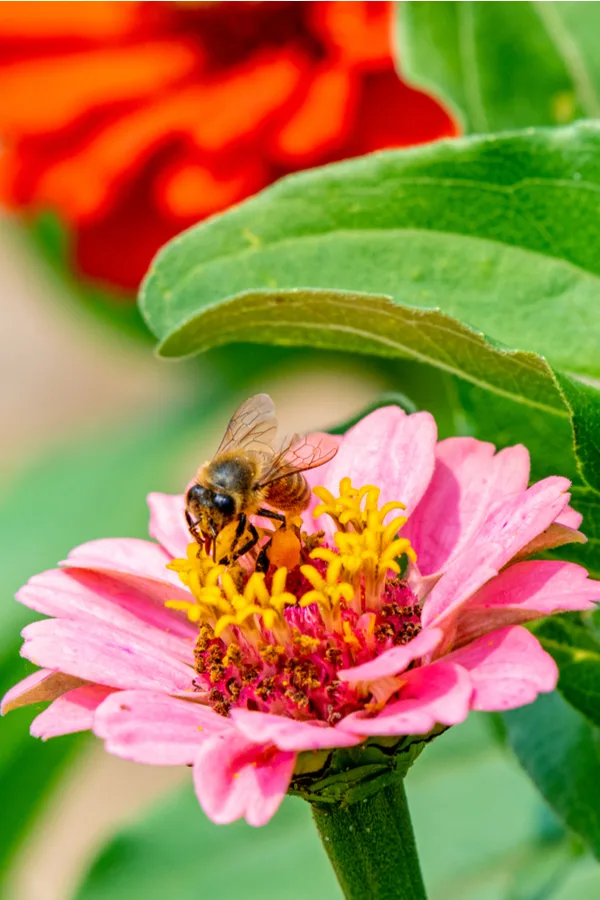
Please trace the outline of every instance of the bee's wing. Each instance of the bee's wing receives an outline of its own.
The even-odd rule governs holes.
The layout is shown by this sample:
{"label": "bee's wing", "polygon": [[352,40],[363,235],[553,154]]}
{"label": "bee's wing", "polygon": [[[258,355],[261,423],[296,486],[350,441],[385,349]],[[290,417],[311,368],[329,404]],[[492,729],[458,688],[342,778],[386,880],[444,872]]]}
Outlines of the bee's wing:
{"label": "bee's wing", "polygon": [[217,455],[230,449],[239,448],[273,454],[273,444],[277,431],[277,423],[273,401],[268,394],[263,393],[255,395],[244,402],[233,415],[227,427],[225,434],[217,451]]}
{"label": "bee's wing", "polygon": [[339,439],[335,436],[325,433],[316,432],[306,435],[293,435],[290,439],[286,440],[280,449],[276,451],[268,469],[264,472],[259,486],[263,487],[291,474],[318,467],[332,459],[338,451]]}

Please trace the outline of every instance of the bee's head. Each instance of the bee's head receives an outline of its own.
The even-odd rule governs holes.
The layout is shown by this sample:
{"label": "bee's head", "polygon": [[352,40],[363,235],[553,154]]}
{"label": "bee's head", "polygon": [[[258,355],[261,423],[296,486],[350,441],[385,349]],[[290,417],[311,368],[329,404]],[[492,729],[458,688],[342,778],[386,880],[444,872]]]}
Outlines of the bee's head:
{"label": "bee's head", "polygon": [[234,498],[229,493],[213,491],[199,484],[194,484],[188,491],[186,497],[186,505],[188,512],[194,521],[198,523],[202,532],[208,535],[218,534],[233,518],[236,513],[236,506]]}

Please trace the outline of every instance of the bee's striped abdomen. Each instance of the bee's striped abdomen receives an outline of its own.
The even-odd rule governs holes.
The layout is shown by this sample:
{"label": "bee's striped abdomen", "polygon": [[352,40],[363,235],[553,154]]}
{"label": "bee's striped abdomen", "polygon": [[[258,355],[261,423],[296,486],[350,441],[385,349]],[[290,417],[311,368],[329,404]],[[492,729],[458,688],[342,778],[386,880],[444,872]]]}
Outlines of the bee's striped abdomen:
{"label": "bee's striped abdomen", "polygon": [[303,511],[308,505],[311,491],[307,482],[302,473],[296,472],[277,481],[270,485],[265,500],[269,505],[290,515],[294,515]]}

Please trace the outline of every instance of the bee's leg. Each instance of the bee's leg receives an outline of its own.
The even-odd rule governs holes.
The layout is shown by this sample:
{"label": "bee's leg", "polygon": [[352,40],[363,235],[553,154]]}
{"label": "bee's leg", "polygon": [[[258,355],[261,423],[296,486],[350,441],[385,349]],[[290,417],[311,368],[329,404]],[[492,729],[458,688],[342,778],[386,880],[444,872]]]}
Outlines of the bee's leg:
{"label": "bee's leg", "polygon": [[250,538],[235,554],[232,558],[234,560],[247,553],[255,546],[259,539],[259,534],[255,527],[250,523],[248,523],[247,528],[250,533]]}
{"label": "bee's leg", "polygon": [[189,531],[192,537],[200,544],[202,544],[204,539],[202,535],[198,533],[199,521],[194,522],[191,516],[187,510],[185,510],[185,516]]}
{"label": "bee's leg", "polygon": [[239,516],[235,534],[229,550],[229,555],[231,559],[235,559],[235,552],[238,544],[246,529],[247,523],[247,517],[245,513],[241,513]]}
{"label": "bee's leg", "polygon": [[275,512],[269,509],[263,508],[262,507],[257,510],[256,515],[262,516],[281,522],[285,526],[286,522],[286,518],[283,514]]}
{"label": "bee's leg", "polygon": [[269,540],[261,549],[256,560],[255,571],[266,574],[268,571],[270,565],[270,561],[268,555],[268,551],[272,544],[272,540]]}

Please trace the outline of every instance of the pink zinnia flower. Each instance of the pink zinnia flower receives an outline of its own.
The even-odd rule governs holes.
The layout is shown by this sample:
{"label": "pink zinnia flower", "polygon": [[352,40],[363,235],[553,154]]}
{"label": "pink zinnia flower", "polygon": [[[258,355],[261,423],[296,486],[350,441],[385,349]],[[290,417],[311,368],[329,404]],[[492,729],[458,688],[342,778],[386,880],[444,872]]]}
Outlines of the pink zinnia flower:
{"label": "pink zinnia flower", "polygon": [[208,817],[221,824],[244,816],[253,826],[268,822],[288,789],[300,755],[359,744],[373,736],[423,735],[463,721],[471,710],[504,710],[532,702],[539,693],[555,689],[557,665],[521,623],[559,611],[590,609],[600,598],[600,583],[588,580],[585,569],[569,562],[524,559],[543,548],[585,539],[577,530],[581,517],[569,507],[568,479],[551,476],[529,487],[529,455],[522,445],[502,450],[468,437],[437,441],[435,420],[425,411],[410,416],[397,408],[383,408],[366,417],[342,438],[336,458],[309,474],[316,497],[304,517],[301,544],[283,538],[273,547],[268,575],[254,572],[254,556],[229,571],[188,543],[181,496],[150,495],[150,532],[158,543],[129,539],[96,540],[74,550],[62,568],[37,575],[18,593],[20,602],[50,617],[26,626],[22,654],[42,668],[7,693],[2,710],[44,700],[53,701],[32,723],[32,734],[44,738],[90,728],[105,741],[108,751],[128,759],[158,765],[192,765],[199,800]]}

